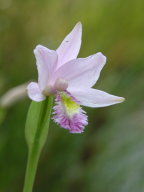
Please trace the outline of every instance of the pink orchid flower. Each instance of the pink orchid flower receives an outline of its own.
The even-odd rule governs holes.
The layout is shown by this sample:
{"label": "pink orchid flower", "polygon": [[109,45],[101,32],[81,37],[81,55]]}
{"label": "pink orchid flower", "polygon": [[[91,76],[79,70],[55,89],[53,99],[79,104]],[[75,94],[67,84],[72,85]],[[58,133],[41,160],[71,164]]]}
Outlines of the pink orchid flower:
{"label": "pink orchid flower", "polygon": [[99,90],[92,88],[92,87],[97,81],[100,75],[102,69],[106,62],[106,58],[101,52],[97,53],[85,58],[77,58],[81,45],[82,27],[81,23],[79,21],[74,28],[66,37],[58,48],[57,50],[51,50],[45,47],[40,45],[36,46],[34,52],[36,59],[36,63],[38,71],[38,83],[32,82],[27,86],[28,94],[29,98],[37,102],[43,101],[46,97],[51,95],[55,95],[55,101],[56,105],[54,107],[53,117],[54,121],[62,127],[69,130],[72,133],[79,133],[83,132],[84,128],[88,124],[87,117],[85,112],[80,105],[91,107],[103,107],[115,104],[124,101],[124,98],[115,96]]}

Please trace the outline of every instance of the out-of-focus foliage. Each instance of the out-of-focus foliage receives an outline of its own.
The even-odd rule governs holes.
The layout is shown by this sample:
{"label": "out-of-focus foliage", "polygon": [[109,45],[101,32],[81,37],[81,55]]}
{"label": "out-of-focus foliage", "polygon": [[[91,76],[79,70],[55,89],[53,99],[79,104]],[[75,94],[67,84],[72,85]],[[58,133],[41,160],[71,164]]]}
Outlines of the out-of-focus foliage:
{"label": "out-of-focus foliage", "polygon": [[[10,88],[18,85],[33,79],[37,79],[37,73],[35,65],[35,61],[32,51],[37,44],[42,44],[52,49],[56,49],[59,44],[64,37],[73,27],[77,21],[81,21],[83,25],[83,43],[79,57],[85,57],[98,51],[102,52],[109,58],[96,87],[116,95],[127,97],[125,103],[105,108],[97,109],[92,109],[86,108],[89,118],[89,124],[83,134],[79,135],[75,134],[71,134],[52,123],[50,129],[47,143],[43,151],[34,188],[34,192],[96,192],[144,192],[144,82],[144,24],[143,20],[144,16],[144,0],[138,0],[62,0],[60,1],[56,0],[0,0],[0,93],[1,95]],[[22,191],[27,155],[27,149],[24,134],[24,127],[26,116],[30,102],[28,98],[9,108],[0,110],[0,192],[18,192]]]}

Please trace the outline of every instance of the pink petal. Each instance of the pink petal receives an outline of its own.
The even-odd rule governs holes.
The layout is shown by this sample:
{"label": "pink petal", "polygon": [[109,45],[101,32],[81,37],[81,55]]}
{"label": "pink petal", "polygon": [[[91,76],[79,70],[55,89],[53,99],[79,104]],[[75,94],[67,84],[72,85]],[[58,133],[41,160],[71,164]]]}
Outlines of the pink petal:
{"label": "pink petal", "polygon": [[91,88],[89,89],[68,89],[68,90],[80,103],[82,105],[90,107],[103,107],[119,103],[123,102],[125,99],[123,97],[119,97],[106,93],[106,92]]}
{"label": "pink petal", "polygon": [[53,75],[55,68],[56,70],[58,56],[57,55],[56,51],[51,50],[43,46],[39,45],[35,48],[34,53],[36,58],[36,62],[38,70],[38,82],[41,90],[45,90],[44,89],[47,85],[48,81],[50,80],[52,75]]}
{"label": "pink petal", "polygon": [[103,67],[106,61],[106,57],[101,53],[96,53],[98,54],[95,54],[86,58],[80,58],[73,60],[70,61],[62,66],[56,71],[55,76],[56,77],[62,78],[68,81],[68,86],[71,87],[84,87],[89,88],[93,86],[96,82],[99,77],[101,70]]}
{"label": "pink petal", "polygon": [[68,34],[62,42],[60,46],[59,46],[57,50],[58,56],[58,67],[71,60],[76,58],[79,52],[79,51],[81,44],[82,28],[82,24],[79,22],[78,22],[71,32]]}
{"label": "pink petal", "polygon": [[27,89],[29,98],[33,100],[34,101],[39,102],[44,100],[45,98],[44,94],[43,96],[40,89],[38,83],[32,82],[27,86]]}

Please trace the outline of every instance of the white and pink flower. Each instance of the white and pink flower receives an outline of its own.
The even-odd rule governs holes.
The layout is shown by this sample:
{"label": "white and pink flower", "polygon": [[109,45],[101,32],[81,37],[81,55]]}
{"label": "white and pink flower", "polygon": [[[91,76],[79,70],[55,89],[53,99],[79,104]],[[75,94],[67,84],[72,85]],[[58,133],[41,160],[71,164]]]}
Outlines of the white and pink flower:
{"label": "white and pink flower", "polygon": [[102,69],[106,62],[106,57],[101,53],[97,53],[90,56],[86,58],[77,58],[81,45],[82,27],[81,23],[79,21],[74,28],[66,37],[58,48],[57,50],[51,50],[45,47],[40,45],[36,46],[34,52],[36,59],[36,63],[38,71],[38,83],[34,82],[30,83],[27,88],[28,92],[28,96],[34,101],[38,102],[43,101],[46,97],[51,95],[55,95],[55,100],[56,104],[54,107],[54,112],[53,120],[57,123],[62,127],[69,130],[72,133],[81,133],[84,129],[87,124],[87,117],[85,112],[80,105],[91,107],[103,107],[115,104],[124,101],[124,97],[118,97],[96,89],[92,88],[92,87],[97,81],[100,75]]}

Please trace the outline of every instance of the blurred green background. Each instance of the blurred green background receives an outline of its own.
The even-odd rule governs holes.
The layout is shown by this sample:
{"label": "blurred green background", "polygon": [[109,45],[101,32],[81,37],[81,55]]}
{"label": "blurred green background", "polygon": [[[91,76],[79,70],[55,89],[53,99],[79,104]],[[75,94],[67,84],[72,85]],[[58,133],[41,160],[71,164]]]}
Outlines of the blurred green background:
{"label": "blurred green background", "polygon": [[[52,122],[51,124],[47,143],[41,156],[34,188],[34,192],[144,192],[144,0],[42,0],[0,0],[0,95],[2,95],[11,88],[37,78],[37,74],[33,50],[38,43],[46,46],[51,49],[56,49],[67,33],[69,33],[77,22],[81,21],[83,25],[83,41],[79,57],[85,57],[99,51],[103,52],[107,57],[107,63],[102,72],[100,79],[95,87],[118,96],[122,96],[126,98],[126,102],[105,108],[94,109],[86,108],[89,118],[89,124],[86,128],[84,134],[70,134]],[[30,102],[29,98],[26,98],[9,107],[0,109],[0,192],[18,192],[22,191],[27,157],[27,148],[24,135],[24,129],[26,116]]]}

